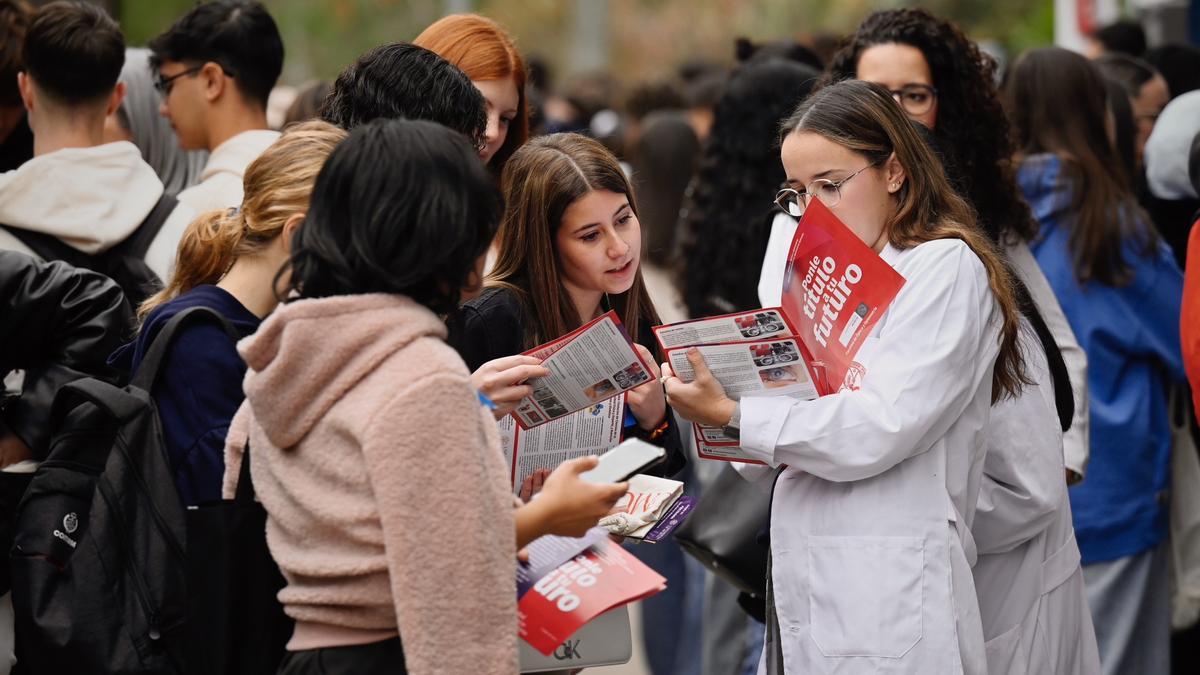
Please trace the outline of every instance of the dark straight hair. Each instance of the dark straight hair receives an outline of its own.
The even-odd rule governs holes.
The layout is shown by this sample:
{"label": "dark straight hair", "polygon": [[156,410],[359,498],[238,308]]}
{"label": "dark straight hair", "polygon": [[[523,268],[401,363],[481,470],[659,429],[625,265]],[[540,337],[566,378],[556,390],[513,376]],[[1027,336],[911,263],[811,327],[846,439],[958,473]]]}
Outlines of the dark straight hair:
{"label": "dark straight hair", "polygon": [[1141,240],[1149,252],[1158,240],[1134,196],[1128,174],[1108,135],[1108,91],[1096,67],[1082,56],[1065,49],[1053,47],[1030,50],[1017,59],[1008,72],[1004,88],[1005,99],[1013,123],[1019,157],[1043,153],[1056,154],[1062,163],[1064,176],[1071,184],[1071,211],[1075,218],[1069,239],[1077,279],[1082,283],[1094,280],[1112,286],[1130,282],[1130,272],[1121,252],[1124,238],[1130,235]]}
{"label": "dark straight hair", "polygon": [[478,258],[486,251],[501,216],[501,201],[493,181],[473,149],[459,133],[432,122],[412,120],[377,120],[358,126],[331,154],[317,177],[306,218],[294,237],[289,286],[303,298],[372,293],[402,294],[442,315],[454,310]]}
{"label": "dark straight hair", "polygon": [[218,63],[233,79],[236,87],[249,101],[265,108],[270,93],[281,74],[284,58],[284,46],[275,21],[261,3],[242,0],[220,0],[199,4],[181,18],[164,33],[151,40],[148,45],[152,52],[152,67],[157,68],[164,60],[176,61],[199,65],[208,62]]}
{"label": "dark straight hair", "polygon": [[88,3],[64,0],[44,6],[35,15],[26,32],[22,53],[23,67],[41,90],[57,101],[69,104],[88,102],[110,95],[117,83],[125,58],[125,44],[123,35],[117,24],[103,9]]}

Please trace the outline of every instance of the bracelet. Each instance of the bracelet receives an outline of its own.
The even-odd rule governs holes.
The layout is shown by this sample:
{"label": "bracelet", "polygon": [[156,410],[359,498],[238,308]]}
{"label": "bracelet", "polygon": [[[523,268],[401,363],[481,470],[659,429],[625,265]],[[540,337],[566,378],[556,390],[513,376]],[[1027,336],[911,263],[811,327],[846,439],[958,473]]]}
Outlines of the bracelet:
{"label": "bracelet", "polygon": [[644,440],[651,441],[656,441],[662,437],[669,428],[668,419],[665,415],[663,421],[663,422],[654,429],[647,432],[643,431],[646,435]]}

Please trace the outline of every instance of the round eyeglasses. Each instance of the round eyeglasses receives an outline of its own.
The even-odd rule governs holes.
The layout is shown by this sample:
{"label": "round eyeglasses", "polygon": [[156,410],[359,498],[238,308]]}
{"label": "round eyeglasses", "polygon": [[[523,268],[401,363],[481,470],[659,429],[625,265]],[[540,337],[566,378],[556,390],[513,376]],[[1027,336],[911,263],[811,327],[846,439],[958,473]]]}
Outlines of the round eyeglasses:
{"label": "round eyeglasses", "polygon": [[901,106],[907,114],[916,116],[928,113],[932,108],[937,98],[937,88],[923,84],[908,84],[897,90],[890,90],[890,94]]}
{"label": "round eyeglasses", "polygon": [[781,189],[777,194],[774,203],[786,213],[797,218],[801,217],[814,195],[830,208],[836,206],[841,200],[841,187],[857,175],[874,166],[873,162],[838,181],[833,181],[826,179],[816,179],[809,183],[802,192],[789,187]]}

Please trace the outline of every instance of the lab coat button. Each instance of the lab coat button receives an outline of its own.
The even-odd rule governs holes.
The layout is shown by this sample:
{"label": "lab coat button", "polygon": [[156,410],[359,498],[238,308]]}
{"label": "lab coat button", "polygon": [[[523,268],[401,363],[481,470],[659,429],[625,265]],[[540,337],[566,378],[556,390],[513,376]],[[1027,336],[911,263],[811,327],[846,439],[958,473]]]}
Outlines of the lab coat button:
{"label": "lab coat button", "polygon": [[796,625],[791,625],[789,628],[790,632],[795,633],[799,633],[801,630],[800,626]]}

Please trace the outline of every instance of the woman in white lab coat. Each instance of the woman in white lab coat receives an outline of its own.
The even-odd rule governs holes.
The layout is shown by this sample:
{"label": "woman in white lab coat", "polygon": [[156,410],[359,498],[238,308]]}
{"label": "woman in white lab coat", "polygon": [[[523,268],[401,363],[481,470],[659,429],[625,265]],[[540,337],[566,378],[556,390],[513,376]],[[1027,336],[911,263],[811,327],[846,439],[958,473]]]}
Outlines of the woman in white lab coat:
{"label": "woman in white lab coat", "polygon": [[972,529],[979,554],[974,573],[985,634],[988,670],[991,675],[1096,675],[1101,672],[1098,649],[1088,604],[1065,484],[1062,480],[1063,436],[1055,401],[1056,388],[1071,388],[1064,371],[1054,378],[1041,342],[1028,321],[1023,321],[1022,345],[1029,382],[1020,395],[995,404],[987,431],[987,452],[983,479]]}
{"label": "woman in white lab coat", "polygon": [[669,402],[685,418],[739,432],[743,450],[772,466],[787,465],[775,485],[771,521],[771,564],[767,643],[762,673],[986,673],[984,644],[971,568],[976,552],[970,529],[981,482],[987,424],[992,402],[1019,391],[1025,375],[1017,343],[1019,320],[1009,275],[994,247],[973,227],[973,213],[952,190],[939,163],[885,88],[855,80],[826,86],[803,103],[786,123],[781,155],[790,188],[780,192],[780,205],[798,214],[815,194],[859,237],[907,280],[855,359],[866,369],[858,387],[810,401],[781,398],[744,398],[739,404],[728,399],[696,351],[688,354],[698,375],[688,384],[663,371]]}

